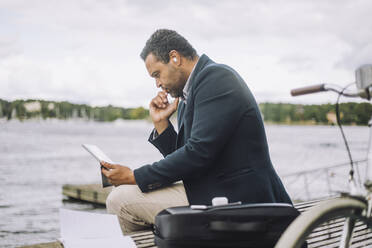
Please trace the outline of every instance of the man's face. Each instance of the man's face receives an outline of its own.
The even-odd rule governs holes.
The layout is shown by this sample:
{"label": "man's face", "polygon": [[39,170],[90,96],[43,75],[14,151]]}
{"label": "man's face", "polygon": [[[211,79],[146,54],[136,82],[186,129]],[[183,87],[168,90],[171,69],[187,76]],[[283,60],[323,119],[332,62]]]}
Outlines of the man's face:
{"label": "man's face", "polygon": [[183,94],[183,89],[186,82],[187,78],[181,68],[171,61],[171,59],[169,63],[165,64],[157,59],[151,52],[145,59],[145,64],[150,76],[156,80],[156,87],[161,88],[168,93],[173,97],[181,97]]}

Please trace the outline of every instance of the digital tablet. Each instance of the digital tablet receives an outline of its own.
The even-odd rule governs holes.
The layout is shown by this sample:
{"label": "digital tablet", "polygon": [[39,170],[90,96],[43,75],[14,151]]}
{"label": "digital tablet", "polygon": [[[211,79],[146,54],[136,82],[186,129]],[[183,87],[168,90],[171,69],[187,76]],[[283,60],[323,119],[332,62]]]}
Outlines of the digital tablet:
{"label": "digital tablet", "polygon": [[102,161],[110,163],[114,163],[100,148],[95,145],[87,144],[82,144],[83,148],[85,148],[98,162]]}
{"label": "digital tablet", "polygon": [[[82,144],[82,147],[92,155],[98,162],[102,161],[110,163],[114,163],[100,148],[95,145],[87,144]],[[102,186],[105,187],[112,186],[111,182],[110,184],[106,176],[101,172],[102,182]],[[107,169],[105,167],[101,166],[101,168]]]}

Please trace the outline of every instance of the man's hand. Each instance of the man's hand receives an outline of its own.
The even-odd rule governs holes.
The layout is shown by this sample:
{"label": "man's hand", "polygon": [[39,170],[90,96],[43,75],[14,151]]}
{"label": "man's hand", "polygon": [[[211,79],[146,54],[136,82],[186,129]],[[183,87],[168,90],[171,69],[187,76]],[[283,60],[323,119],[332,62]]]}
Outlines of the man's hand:
{"label": "man's hand", "polygon": [[100,163],[104,168],[101,169],[102,173],[107,177],[109,182],[113,185],[116,186],[124,184],[136,184],[136,183],[133,171],[129,168],[128,167],[117,164],[112,164],[102,161]]}
{"label": "man's hand", "polygon": [[157,130],[158,134],[161,134],[168,126],[168,121],[171,115],[176,111],[178,106],[179,98],[176,98],[174,102],[170,104],[167,98],[167,94],[164,90],[158,93],[158,94],[150,103],[149,109],[150,115],[154,124],[156,130]]}

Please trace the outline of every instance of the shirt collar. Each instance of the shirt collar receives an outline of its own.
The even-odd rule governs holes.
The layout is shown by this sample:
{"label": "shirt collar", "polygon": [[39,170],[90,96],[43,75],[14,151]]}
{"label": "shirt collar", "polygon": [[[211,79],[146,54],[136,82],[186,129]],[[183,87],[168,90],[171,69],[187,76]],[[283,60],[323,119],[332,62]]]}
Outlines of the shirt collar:
{"label": "shirt collar", "polygon": [[195,64],[189,76],[183,89],[183,96],[181,97],[184,102],[186,103],[186,101],[188,97],[190,90],[190,85],[191,87],[190,81],[192,80],[190,80],[194,72],[195,68],[199,61],[199,58],[196,64],[195,62]]}

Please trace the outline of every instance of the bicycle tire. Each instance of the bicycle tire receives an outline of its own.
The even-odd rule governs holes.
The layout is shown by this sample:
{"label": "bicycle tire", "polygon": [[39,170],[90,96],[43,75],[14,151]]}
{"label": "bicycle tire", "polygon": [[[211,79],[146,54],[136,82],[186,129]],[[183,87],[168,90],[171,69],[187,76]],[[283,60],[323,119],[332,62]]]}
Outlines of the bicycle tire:
{"label": "bicycle tire", "polygon": [[285,231],[277,243],[275,248],[300,248],[305,241],[314,229],[319,228],[322,224],[341,217],[348,217],[352,216],[354,219],[358,219],[356,216],[360,214],[364,210],[367,208],[366,203],[361,200],[349,197],[343,197],[326,201],[323,203],[313,207],[310,210],[306,211],[296,218]]}

